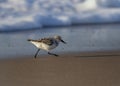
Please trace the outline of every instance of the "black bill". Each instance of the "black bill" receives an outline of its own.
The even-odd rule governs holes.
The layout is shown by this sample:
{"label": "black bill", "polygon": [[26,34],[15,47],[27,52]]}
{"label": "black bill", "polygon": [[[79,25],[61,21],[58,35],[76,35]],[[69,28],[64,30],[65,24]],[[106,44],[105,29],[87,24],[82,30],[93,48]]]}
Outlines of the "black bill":
{"label": "black bill", "polygon": [[66,42],[62,40],[60,41],[65,44],[66,44]]}

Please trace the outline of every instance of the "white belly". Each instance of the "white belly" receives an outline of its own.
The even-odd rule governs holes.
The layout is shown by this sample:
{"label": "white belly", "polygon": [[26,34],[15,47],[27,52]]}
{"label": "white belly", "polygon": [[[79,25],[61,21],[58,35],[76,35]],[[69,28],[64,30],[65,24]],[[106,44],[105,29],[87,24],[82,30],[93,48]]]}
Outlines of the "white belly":
{"label": "white belly", "polygon": [[57,47],[58,46],[54,44],[49,46],[50,45],[47,45],[43,43],[35,42],[30,42],[33,44],[38,48],[48,51]]}
{"label": "white belly", "polygon": [[42,43],[41,45],[42,45],[40,48],[48,51],[57,47],[55,44],[54,44],[50,46]]}

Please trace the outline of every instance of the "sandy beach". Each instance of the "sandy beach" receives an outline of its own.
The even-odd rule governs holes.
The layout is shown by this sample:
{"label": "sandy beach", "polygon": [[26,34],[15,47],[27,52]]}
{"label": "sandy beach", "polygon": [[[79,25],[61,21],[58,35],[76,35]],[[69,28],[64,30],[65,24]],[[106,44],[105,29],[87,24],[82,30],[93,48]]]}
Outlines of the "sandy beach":
{"label": "sandy beach", "polygon": [[85,53],[79,54],[81,53],[67,54],[63,54],[59,57],[49,56],[50,55],[42,56],[39,55],[37,59],[35,59],[31,56],[28,58],[20,58],[5,60],[0,60],[0,86],[120,86],[120,53],[118,52],[113,52],[105,53],[101,52],[103,53]]}
{"label": "sandy beach", "polygon": [[[8,32],[0,34],[0,67],[0,86],[120,86],[120,40],[119,35],[120,31],[119,26],[113,25],[109,26],[111,25],[106,26],[106,25],[101,26],[97,25],[96,26],[92,25],[94,26],[85,26],[71,27],[67,28],[67,27],[57,29],[55,28],[41,29],[28,31],[14,32]],[[61,43],[60,44],[57,48],[50,52],[55,53],[60,55],[59,57],[49,56],[46,52],[41,50],[38,55],[37,59],[32,58],[37,50],[36,47],[27,41],[28,38],[37,39],[44,37],[47,37],[57,35],[55,34],[62,36],[64,40],[68,43],[65,45]]]}

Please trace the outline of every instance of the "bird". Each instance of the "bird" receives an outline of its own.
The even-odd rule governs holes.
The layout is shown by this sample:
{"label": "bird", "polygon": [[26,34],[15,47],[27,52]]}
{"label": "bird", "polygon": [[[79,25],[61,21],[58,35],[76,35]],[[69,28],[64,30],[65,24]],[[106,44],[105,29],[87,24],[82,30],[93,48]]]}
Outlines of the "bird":
{"label": "bird", "polygon": [[57,35],[56,36],[45,38],[37,39],[39,40],[30,39],[26,40],[30,42],[38,48],[37,52],[35,53],[34,58],[36,58],[38,53],[41,49],[47,51],[49,55],[58,56],[59,56],[59,55],[52,53],[49,51],[57,47],[59,44],[61,42],[65,44],[66,44],[65,40],[64,42],[61,36]]}

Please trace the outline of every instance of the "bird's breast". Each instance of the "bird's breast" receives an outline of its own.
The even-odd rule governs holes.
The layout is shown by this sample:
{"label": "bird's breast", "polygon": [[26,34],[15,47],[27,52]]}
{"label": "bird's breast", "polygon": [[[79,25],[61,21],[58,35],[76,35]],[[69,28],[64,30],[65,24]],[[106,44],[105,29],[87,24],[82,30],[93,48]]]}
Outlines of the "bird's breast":
{"label": "bird's breast", "polygon": [[59,44],[56,40],[52,40],[52,43],[50,44],[45,43],[41,42],[35,42],[31,41],[32,45],[33,44],[38,48],[48,51],[57,47]]}

